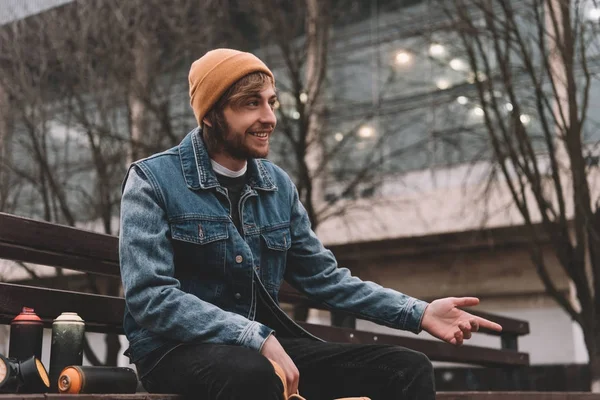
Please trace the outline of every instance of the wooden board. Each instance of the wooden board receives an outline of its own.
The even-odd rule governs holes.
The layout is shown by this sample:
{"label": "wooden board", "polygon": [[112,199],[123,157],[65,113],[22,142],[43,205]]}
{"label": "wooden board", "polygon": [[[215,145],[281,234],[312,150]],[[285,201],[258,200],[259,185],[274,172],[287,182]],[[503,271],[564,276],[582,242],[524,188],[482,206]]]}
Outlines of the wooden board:
{"label": "wooden board", "polygon": [[[499,336],[509,334],[521,336],[530,333],[529,327],[529,323],[526,321],[503,317],[488,313],[471,310],[467,310],[473,314],[488,319],[500,324],[503,328],[503,332],[498,332],[486,329],[482,329],[481,332],[492,335]],[[311,308],[322,309],[326,309],[324,306],[309,299],[285,282],[284,282],[278,295],[280,302],[294,304],[304,305]]]}
{"label": "wooden board", "polygon": [[99,274],[120,276],[118,260],[118,241],[117,237],[65,226],[0,213],[0,258],[15,260],[71,269]]}
{"label": "wooden board", "polygon": [[[506,399],[513,400],[600,400],[600,394],[577,392],[468,392],[439,392],[436,396],[436,400],[502,400]],[[181,398],[180,396],[171,394],[159,394],[138,393],[134,394],[101,394],[95,395],[91,394],[73,395],[49,394],[28,395],[24,394],[0,394],[0,400],[64,400],[68,399],[87,400],[176,400]]]}
{"label": "wooden board", "polygon": [[[67,311],[77,312],[86,322],[86,331],[122,333],[122,323],[125,304],[123,298],[73,292],[4,283],[0,283],[0,307],[3,311],[0,315],[0,323],[6,324],[20,312],[22,306],[32,306],[49,327],[52,320],[62,312]],[[529,364],[528,354],[471,346],[456,347],[439,341],[422,340],[396,336],[379,334],[351,329],[301,323],[303,327],[312,333],[329,341],[360,343],[390,343],[405,347],[413,348],[428,355],[432,360],[462,362],[488,366],[509,365],[520,366]]]}
{"label": "wooden board", "polygon": [[8,325],[14,317],[19,314],[23,306],[34,308],[37,315],[44,320],[46,326],[50,327],[53,319],[63,312],[76,312],[86,321],[86,331],[108,333],[123,333],[122,324],[125,304],[123,298],[91,294],[85,294],[76,292],[4,283],[0,283],[0,323]]}
{"label": "wooden board", "polygon": [[595,393],[573,392],[441,392],[436,395],[436,400],[502,400],[506,399],[515,400],[600,400],[600,394]]}
{"label": "wooden board", "polygon": [[299,324],[313,334],[325,340],[333,342],[342,342],[368,344],[392,344],[412,349],[424,353],[433,361],[440,361],[455,362],[459,360],[464,363],[481,365],[489,367],[508,366],[524,366],[529,365],[529,354],[512,351],[504,351],[496,349],[477,346],[465,345],[459,347],[437,340],[427,340],[368,332],[348,328],[334,327],[304,323]]}
{"label": "wooden board", "polygon": [[[116,276],[120,276],[118,256],[118,237],[91,232],[71,227],[58,225],[0,213],[0,258],[4,258],[73,269],[83,272]],[[503,326],[503,334],[525,335],[529,333],[529,324],[525,321],[512,319],[479,312],[472,313],[495,321]],[[281,302],[288,302],[294,304],[304,304],[316,308],[324,308],[318,304],[309,300],[285,282],[279,294]],[[484,333],[496,335],[500,333],[485,330]]]}

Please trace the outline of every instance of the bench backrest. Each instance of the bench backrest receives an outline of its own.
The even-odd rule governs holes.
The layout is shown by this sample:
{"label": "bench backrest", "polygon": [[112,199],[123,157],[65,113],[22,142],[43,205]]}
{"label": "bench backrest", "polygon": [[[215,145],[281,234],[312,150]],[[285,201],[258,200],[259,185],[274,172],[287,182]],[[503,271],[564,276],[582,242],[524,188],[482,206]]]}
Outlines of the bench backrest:
{"label": "bench backrest", "polygon": [[[119,277],[118,237],[0,213],[0,258],[70,269],[86,273]],[[122,333],[124,302],[123,298],[6,283],[0,283],[0,323],[7,324],[18,314],[23,306],[33,307],[48,326],[55,317],[64,311],[75,311],[85,320],[87,331],[110,333]],[[504,329],[502,333],[488,331],[484,333],[502,336],[503,350],[472,346],[455,347],[439,341],[429,341],[389,335],[376,334],[352,329],[316,325],[301,323],[310,331],[327,340],[347,342],[374,343],[390,343],[413,348],[427,354],[432,360],[460,362],[492,366],[505,365],[529,365],[528,355],[517,351],[517,337],[529,333],[528,322],[476,312],[477,314],[500,323]],[[279,301],[318,308],[324,307],[309,300],[288,285],[283,286]]]}

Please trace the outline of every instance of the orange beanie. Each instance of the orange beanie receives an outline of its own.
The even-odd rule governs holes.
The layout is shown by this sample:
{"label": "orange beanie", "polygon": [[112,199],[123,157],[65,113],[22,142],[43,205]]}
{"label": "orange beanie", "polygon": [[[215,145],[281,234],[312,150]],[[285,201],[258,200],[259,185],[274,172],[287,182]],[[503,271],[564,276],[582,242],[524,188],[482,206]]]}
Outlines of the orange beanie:
{"label": "orange beanie", "polygon": [[274,78],[272,73],[262,61],[252,54],[231,49],[220,48],[210,51],[193,63],[189,73],[189,86],[190,102],[199,125],[200,126],[204,117],[211,108],[228,88],[244,76],[254,72],[263,72]]}

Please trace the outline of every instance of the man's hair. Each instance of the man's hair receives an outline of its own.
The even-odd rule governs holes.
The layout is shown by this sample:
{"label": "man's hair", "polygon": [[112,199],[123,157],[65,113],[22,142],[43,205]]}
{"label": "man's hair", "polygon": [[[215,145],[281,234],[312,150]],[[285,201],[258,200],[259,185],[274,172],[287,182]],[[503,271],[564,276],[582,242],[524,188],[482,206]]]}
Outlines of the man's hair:
{"label": "man's hair", "polygon": [[265,85],[269,83],[274,87],[274,82],[270,75],[263,72],[255,72],[244,76],[227,89],[211,109],[207,113],[205,117],[212,124],[212,128],[203,122],[203,138],[209,152],[213,150],[218,150],[223,142],[225,133],[228,129],[224,115],[224,108],[229,105],[234,108],[240,106],[245,99],[251,94],[261,91]]}

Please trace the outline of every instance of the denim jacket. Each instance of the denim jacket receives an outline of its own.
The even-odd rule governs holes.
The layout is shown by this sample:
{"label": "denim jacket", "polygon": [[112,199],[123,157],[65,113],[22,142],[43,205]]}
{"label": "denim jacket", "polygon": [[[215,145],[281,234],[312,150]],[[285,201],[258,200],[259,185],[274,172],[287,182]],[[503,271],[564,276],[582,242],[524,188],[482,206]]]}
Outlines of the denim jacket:
{"label": "denim jacket", "polygon": [[[283,170],[265,159],[248,159],[248,183],[242,193],[239,204],[230,204],[226,190],[218,182],[202,139],[200,128],[196,128],[185,137],[179,146],[134,163],[130,168],[123,187],[119,252],[126,307],[124,321],[124,330],[130,344],[129,353],[131,361],[135,362],[161,346],[191,341],[237,345],[259,350],[273,329],[255,320],[258,286],[267,292],[274,310],[278,311],[282,322],[299,335],[306,333],[278,308],[278,292],[284,279],[301,292],[326,306],[387,326],[418,332],[426,303],[371,282],[363,281],[351,275],[348,269],[339,267],[332,253],[324,247],[311,229],[307,214],[299,199],[295,186]],[[230,207],[239,207],[241,234],[236,228],[230,217]]]}

